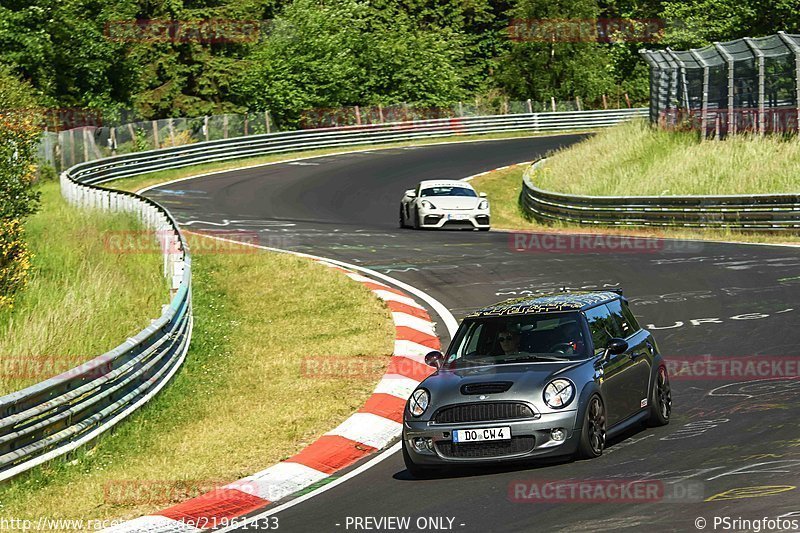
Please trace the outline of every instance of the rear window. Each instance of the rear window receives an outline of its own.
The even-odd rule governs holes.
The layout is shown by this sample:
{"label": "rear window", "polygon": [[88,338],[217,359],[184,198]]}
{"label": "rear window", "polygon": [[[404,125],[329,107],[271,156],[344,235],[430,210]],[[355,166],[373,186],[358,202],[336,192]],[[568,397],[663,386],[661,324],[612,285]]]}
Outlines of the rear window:
{"label": "rear window", "polygon": [[453,186],[447,187],[433,187],[422,189],[420,196],[423,197],[448,196],[476,197],[477,195],[474,190],[465,187]]}

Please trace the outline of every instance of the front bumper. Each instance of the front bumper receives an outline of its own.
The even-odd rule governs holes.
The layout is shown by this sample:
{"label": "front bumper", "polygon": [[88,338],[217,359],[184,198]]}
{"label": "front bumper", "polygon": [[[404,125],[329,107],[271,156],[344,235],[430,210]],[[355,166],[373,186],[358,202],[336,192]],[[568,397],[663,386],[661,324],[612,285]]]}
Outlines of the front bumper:
{"label": "front bumper", "polygon": [[421,228],[432,228],[455,227],[490,228],[490,215],[489,210],[468,210],[448,211],[439,209],[437,210],[421,210],[419,216]]}
{"label": "front bumper", "polygon": [[[408,452],[413,462],[420,465],[433,466],[482,463],[491,463],[568,455],[576,453],[580,437],[580,428],[576,428],[577,410],[541,414],[539,418],[534,419],[489,421],[459,424],[439,424],[428,421],[404,420],[403,437]],[[500,427],[511,427],[512,442],[500,445],[491,444],[505,441],[490,441],[479,444],[468,443],[458,444],[452,442],[452,431],[456,430]],[[415,438],[432,439],[433,449],[420,451],[415,448],[414,443]],[[562,428],[567,436],[561,441],[552,440],[551,431],[556,428]],[[481,450],[476,447],[486,444]]]}

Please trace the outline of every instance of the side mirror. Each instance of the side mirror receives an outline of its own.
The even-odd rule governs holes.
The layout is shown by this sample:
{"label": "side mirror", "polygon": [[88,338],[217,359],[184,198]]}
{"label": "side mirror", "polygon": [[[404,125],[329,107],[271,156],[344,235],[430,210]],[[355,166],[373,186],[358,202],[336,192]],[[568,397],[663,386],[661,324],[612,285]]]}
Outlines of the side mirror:
{"label": "side mirror", "polygon": [[416,193],[413,189],[411,190],[407,190],[405,193],[405,195],[411,198],[415,198],[416,197]]}
{"label": "side mirror", "polygon": [[429,366],[431,366],[437,369],[440,369],[444,361],[444,355],[439,351],[432,351],[425,355],[425,363]]}
{"label": "side mirror", "polygon": [[628,350],[628,343],[624,339],[618,338],[613,338],[608,341],[606,348],[606,356],[611,355],[616,355],[621,354]]}
{"label": "side mirror", "polygon": [[488,197],[486,196],[488,195],[484,192],[480,192],[479,195],[479,197],[484,198]]}

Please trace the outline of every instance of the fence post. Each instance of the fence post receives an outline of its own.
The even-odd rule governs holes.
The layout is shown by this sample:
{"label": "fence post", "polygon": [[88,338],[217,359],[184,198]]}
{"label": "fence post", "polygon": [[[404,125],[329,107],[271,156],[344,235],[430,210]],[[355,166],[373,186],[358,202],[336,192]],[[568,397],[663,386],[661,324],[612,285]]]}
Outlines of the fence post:
{"label": "fence post", "polygon": [[681,91],[683,98],[682,104],[687,113],[690,111],[688,92],[688,82],[686,76],[686,68],[684,62],[680,59],[678,57],[671,48],[668,47],[665,49],[678,66],[679,74],[679,83],[682,89]]}
{"label": "fence post", "polygon": [[158,125],[156,120],[152,120],[151,123],[153,131],[154,141],[154,148],[156,149],[160,148],[160,145],[158,129]]}
{"label": "fence post", "polygon": [[265,121],[266,127],[266,132],[269,134],[271,132],[269,111],[265,109],[264,114]]}
{"label": "fence post", "polygon": [[728,98],[728,111],[727,134],[736,134],[736,125],[734,105],[735,87],[735,77],[734,79],[735,62],[733,56],[719,43],[715,41],[714,45],[717,50],[725,59],[727,64]]}
{"label": "fence post", "polygon": [[606,96],[604,93],[602,96],[603,109],[608,109],[607,100]]}
{"label": "fence post", "polygon": [[780,37],[793,51],[795,58],[795,70],[794,74],[796,111],[796,123],[795,125],[796,131],[800,132],[800,46],[791,38],[786,35],[784,31],[779,31],[778,33]]}
{"label": "fence post", "polygon": [[359,125],[361,125],[361,120],[360,109],[358,105],[356,105],[354,106],[355,110],[356,124]]}
{"label": "fence post", "polygon": [[74,129],[70,129],[69,132],[70,155],[70,166],[75,165],[76,163],[75,150]]}
{"label": "fence post", "polygon": [[228,114],[224,114],[223,117],[223,138],[226,139],[228,138]]}
{"label": "fence post", "polygon": [[534,113],[533,112],[532,107],[532,102],[530,98],[529,97],[526,101],[527,112],[530,114]]}
{"label": "fence post", "polygon": [[112,156],[116,155],[117,142],[116,139],[116,128],[112,127],[110,131],[110,136],[111,148]]}
{"label": "fence post", "polygon": [[249,113],[245,113],[244,118],[244,136],[248,136],[249,132],[247,131],[249,130],[248,125],[249,117]]}
{"label": "fence post", "polygon": [[87,138],[87,133],[88,127],[83,127],[82,129],[83,151],[84,155],[83,160],[84,162],[89,161],[89,146]]}
{"label": "fence post", "polygon": [[707,132],[707,124],[709,85],[709,67],[707,63],[695,50],[690,50],[691,53],[703,68],[702,102],[701,105],[701,140],[705,139]]}
{"label": "fence post", "polygon": [[168,130],[170,138],[170,144],[175,147],[175,140],[173,122],[173,118],[169,118],[168,121]]}
{"label": "fence post", "polygon": [[552,95],[551,98],[551,108],[554,113],[556,110],[556,104],[555,99]]}
{"label": "fence post", "polygon": [[134,152],[136,149],[136,133],[133,126],[133,123],[129,123],[127,124],[131,139],[132,144],[133,142],[134,148]]}
{"label": "fence post", "polygon": [[210,137],[209,122],[209,116],[205,115],[204,114],[203,123],[203,132],[205,139],[205,141],[209,141]]}
{"label": "fence post", "polygon": [[765,132],[765,58],[763,53],[752,40],[751,38],[745,37],[744,39],[750,48],[758,64],[758,132],[763,135]]}

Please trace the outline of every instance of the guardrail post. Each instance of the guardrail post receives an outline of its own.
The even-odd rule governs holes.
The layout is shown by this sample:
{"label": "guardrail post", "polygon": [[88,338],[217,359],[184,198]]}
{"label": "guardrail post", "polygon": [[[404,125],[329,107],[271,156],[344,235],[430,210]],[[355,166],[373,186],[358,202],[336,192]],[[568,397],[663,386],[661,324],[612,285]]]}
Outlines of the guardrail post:
{"label": "guardrail post", "polygon": [[532,102],[530,98],[529,97],[526,101],[527,112],[530,114],[534,113],[533,112],[532,106]]}
{"label": "guardrail post", "polygon": [[765,132],[765,57],[763,53],[752,40],[751,38],[745,37],[744,39],[755,56],[758,66],[758,131],[762,136]]}
{"label": "guardrail post", "polygon": [[783,31],[779,31],[778,33],[780,37],[794,53],[795,61],[794,81],[795,87],[796,122],[795,127],[796,131],[800,132],[800,46]]}

